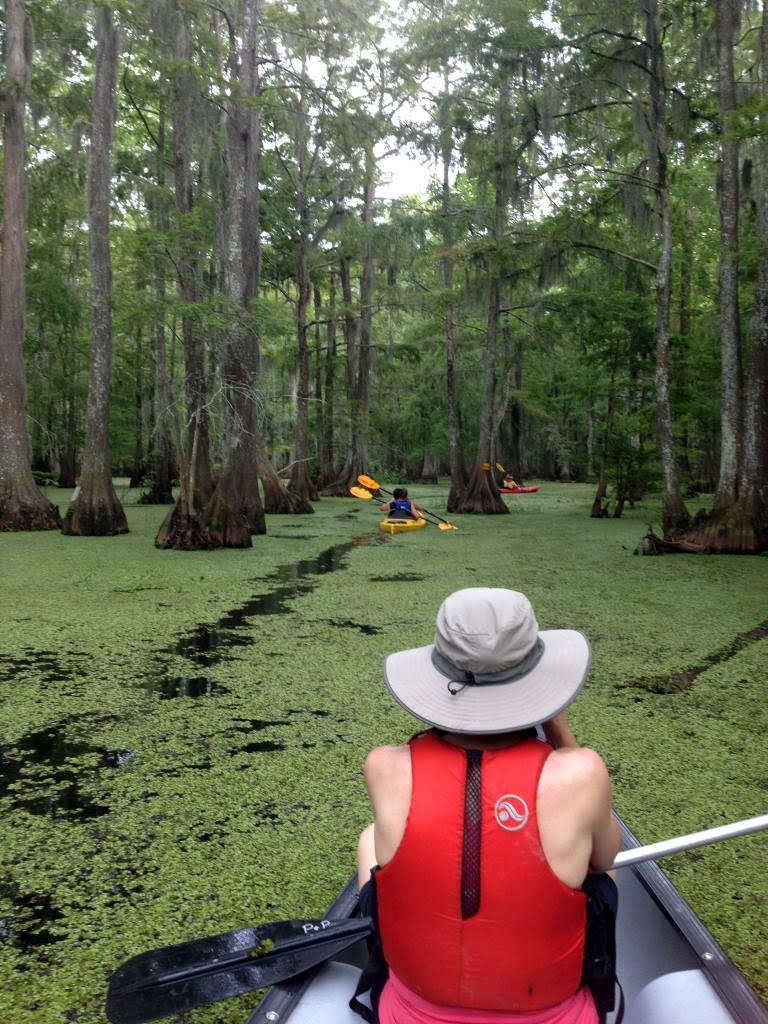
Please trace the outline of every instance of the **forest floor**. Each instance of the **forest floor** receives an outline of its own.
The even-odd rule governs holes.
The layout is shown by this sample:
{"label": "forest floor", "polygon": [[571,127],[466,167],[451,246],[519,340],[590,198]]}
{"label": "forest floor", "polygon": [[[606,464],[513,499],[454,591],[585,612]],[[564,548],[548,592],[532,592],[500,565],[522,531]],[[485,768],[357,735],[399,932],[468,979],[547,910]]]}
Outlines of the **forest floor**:
{"label": "forest floor", "polygon": [[[768,649],[768,558],[716,556],[633,557],[632,552],[659,508],[652,498],[615,521],[589,519],[593,487],[544,483],[539,494],[507,497],[512,515],[454,518],[461,530],[380,538],[374,507],[350,499],[322,499],[312,517],[268,517],[269,534],[245,551],[159,552],[152,543],[166,509],[135,504],[137,492],[121,489],[131,533],[104,539],[67,538],[56,532],[0,535],[3,616],[0,631],[0,1020],[5,1024],[102,1024],[107,976],[129,954],[270,919],[320,914],[352,873],[357,835],[370,817],[360,775],[364,755],[376,743],[404,741],[417,726],[388,696],[381,678],[382,659],[393,650],[430,643],[437,607],[448,593],[463,586],[505,586],[529,595],[542,628],[580,628],[594,646],[590,682],[570,712],[577,736],[604,754],[614,781],[617,809],[646,843],[765,812],[767,792],[765,670]],[[763,997],[768,997],[765,838],[747,837],[667,859],[663,867]],[[250,996],[184,1017],[195,1024],[242,1024],[255,998]],[[446,487],[413,487],[412,497],[443,515]],[[49,489],[49,498],[66,509],[67,493]]]}

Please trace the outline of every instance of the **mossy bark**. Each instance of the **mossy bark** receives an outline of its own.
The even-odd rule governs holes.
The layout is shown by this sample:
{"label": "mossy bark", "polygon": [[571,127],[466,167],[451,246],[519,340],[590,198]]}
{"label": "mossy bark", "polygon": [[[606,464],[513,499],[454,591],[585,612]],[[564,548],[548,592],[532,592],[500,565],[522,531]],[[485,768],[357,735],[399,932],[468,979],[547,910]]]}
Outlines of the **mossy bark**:
{"label": "mossy bark", "polygon": [[126,517],[112,484],[109,444],[110,397],[113,348],[112,333],[112,277],[109,235],[111,171],[116,111],[115,98],[118,58],[118,39],[113,12],[107,7],[98,7],[96,17],[96,35],[97,49],[93,91],[93,116],[88,185],[89,251],[91,278],[91,341],[84,455],[80,482],[62,527],[62,534],[70,536],[107,536],[129,532]]}
{"label": "mossy bark", "polygon": [[211,547],[246,548],[252,545],[251,537],[254,533],[262,535],[267,532],[262,504],[255,473],[248,473],[241,464],[237,471],[233,470],[220,478],[206,511],[205,520],[205,532]]}
{"label": "mossy bark", "polygon": [[478,460],[471,475],[466,489],[455,511],[460,513],[477,514],[509,514],[509,509],[502,499],[495,482],[492,473],[483,469],[482,461]]}
{"label": "mossy bark", "polygon": [[664,537],[672,540],[680,537],[688,529],[690,522],[690,516],[686,506],[679,492],[665,491],[662,497],[661,519]]}
{"label": "mossy bark", "polygon": [[293,493],[283,485],[262,444],[258,442],[257,447],[256,465],[264,493],[263,507],[266,514],[314,514],[314,509],[309,500]]}
{"label": "mossy bark", "polygon": [[24,44],[26,20],[24,7],[20,0],[9,1],[5,6],[6,25],[5,48],[6,79],[4,89],[3,147],[4,151],[3,178],[2,271],[0,275],[0,531],[57,529],[60,525],[59,511],[44,496],[34,481],[30,466],[30,451],[25,411],[26,393],[23,350],[26,306],[25,276],[26,254],[26,200],[25,177],[26,153],[25,126],[25,91],[29,68]]}
{"label": "mossy bark", "polygon": [[61,527],[61,520],[58,507],[47,500],[35,483],[28,466],[27,472],[19,478],[4,482],[3,489],[0,493],[0,531],[28,531],[57,529]]}
{"label": "mossy bark", "polygon": [[74,499],[67,512],[62,527],[62,534],[69,536],[113,536],[129,532],[126,516],[112,484],[111,480],[95,479],[91,482],[85,478],[76,492]]}
{"label": "mossy bark", "polygon": [[756,520],[752,504],[744,498],[736,501],[716,506],[711,513],[697,517],[695,525],[684,536],[684,541],[704,547],[708,553],[725,554],[757,554],[768,550],[768,526]]}
{"label": "mossy bark", "polygon": [[477,452],[473,469],[466,488],[454,510],[459,513],[484,514],[509,514],[509,510],[500,495],[491,467],[494,461],[492,456],[496,361],[500,308],[501,271],[498,260],[505,233],[510,170],[513,165],[510,152],[510,114],[511,68],[505,63],[500,81],[496,115],[497,169],[496,178],[494,240],[498,250],[489,257],[494,261],[489,279],[486,318],[486,333],[483,357],[483,391]]}
{"label": "mossy bark", "polygon": [[186,508],[185,503],[179,500],[168,513],[155,539],[155,547],[160,549],[187,550],[206,550],[214,546],[210,541],[206,530],[197,514]]}

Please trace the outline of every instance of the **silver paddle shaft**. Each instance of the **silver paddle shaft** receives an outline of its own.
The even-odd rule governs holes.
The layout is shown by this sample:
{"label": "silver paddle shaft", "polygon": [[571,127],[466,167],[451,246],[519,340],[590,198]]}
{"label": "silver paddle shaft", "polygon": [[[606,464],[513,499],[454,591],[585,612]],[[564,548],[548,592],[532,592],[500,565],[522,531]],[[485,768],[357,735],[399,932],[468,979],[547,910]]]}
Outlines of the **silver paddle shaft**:
{"label": "silver paddle shaft", "polygon": [[693,833],[620,852],[613,863],[612,868],[619,868],[648,860],[652,860],[726,839],[748,834],[768,828],[768,813],[759,816]]}

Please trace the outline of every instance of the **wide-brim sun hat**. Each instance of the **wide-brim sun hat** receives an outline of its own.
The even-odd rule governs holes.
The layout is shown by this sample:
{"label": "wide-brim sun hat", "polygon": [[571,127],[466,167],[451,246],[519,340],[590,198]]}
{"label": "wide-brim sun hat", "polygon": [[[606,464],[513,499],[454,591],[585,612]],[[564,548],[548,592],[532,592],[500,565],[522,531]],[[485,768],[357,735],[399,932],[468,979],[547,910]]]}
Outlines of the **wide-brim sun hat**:
{"label": "wide-brim sun hat", "polygon": [[499,588],[469,588],[452,593],[438,609],[434,644],[390,654],[384,661],[384,678],[395,699],[410,713],[428,724],[457,733],[495,734],[523,729],[545,722],[567,707],[582,689],[589,670],[591,651],[587,638],[579,631],[568,629],[539,630],[532,606],[523,593]]}

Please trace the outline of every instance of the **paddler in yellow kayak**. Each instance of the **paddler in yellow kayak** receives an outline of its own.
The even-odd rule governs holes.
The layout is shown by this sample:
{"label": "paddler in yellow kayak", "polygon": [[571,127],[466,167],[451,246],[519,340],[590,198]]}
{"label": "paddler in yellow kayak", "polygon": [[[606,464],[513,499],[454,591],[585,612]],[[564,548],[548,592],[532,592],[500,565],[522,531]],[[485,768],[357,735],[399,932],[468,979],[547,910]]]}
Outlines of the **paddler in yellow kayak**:
{"label": "paddler in yellow kayak", "polygon": [[381,511],[387,513],[389,519],[423,519],[423,508],[408,498],[407,488],[398,487],[394,489],[392,499],[379,507]]}

